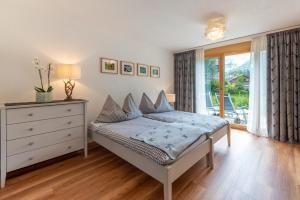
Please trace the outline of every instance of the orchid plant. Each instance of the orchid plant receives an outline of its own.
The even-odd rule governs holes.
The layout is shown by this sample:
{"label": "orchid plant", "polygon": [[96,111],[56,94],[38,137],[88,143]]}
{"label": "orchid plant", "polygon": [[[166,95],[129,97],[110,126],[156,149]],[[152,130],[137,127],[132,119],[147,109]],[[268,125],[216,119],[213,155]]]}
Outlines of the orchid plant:
{"label": "orchid plant", "polygon": [[[44,66],[40,64],[40,60],[38,58],[34,58],[33,63],[38,71],[39,76],[40,80],[41,87],[34,86],[36,87],[34,88],[36,92],[44,93],[46,92],[50,92],[54,89],[53,88],[50,84],[50,77],[52,69],[52,63],[50,63],[46,66]],[[47,74],[47,90],[44,86],[43,79],[43,73],[46,72]]]}

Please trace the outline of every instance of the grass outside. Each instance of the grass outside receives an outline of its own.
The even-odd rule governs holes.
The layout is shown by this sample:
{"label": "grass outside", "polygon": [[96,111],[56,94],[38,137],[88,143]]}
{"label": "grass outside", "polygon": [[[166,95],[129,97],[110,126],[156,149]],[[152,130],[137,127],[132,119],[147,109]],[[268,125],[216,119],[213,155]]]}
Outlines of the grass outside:
{"label": "grass outside", "polygon": [[241,107],[249,107],[249,95],[248,93],[246,94],[231,94],[231,96],[233,103],[236,108]]}
{"label": "grass outside", "polygon": [[[230,93],[231,98],[235,108],[237,109],[241,107],[247,107],[248,109],[249,105],[249,93]],[[216,96],[215,94],[212,94],[212,100],[214,105],[218,105],[217,101]]]}

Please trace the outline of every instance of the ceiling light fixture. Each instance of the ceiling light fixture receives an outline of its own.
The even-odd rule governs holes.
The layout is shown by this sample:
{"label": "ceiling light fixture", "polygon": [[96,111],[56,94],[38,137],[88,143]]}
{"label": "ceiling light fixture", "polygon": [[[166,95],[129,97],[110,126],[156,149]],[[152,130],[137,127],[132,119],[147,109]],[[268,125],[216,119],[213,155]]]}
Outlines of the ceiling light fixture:
{"label": "ceiling light fixture", "polygon": [[205,33],[205,37],[210,40],[215,41],[220,39],[224,37],[225,27],[225,17],[221,16],[222,17],[216,17],[209,20],[208,23]]}

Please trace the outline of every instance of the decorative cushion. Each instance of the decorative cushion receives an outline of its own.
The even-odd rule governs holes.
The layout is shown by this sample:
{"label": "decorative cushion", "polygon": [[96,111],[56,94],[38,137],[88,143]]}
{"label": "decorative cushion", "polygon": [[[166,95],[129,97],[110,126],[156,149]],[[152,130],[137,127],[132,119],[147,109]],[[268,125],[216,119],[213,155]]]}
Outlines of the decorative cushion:
{"label": "decorative cushion", "polygon": [[126,113],[127,117],[128,120],[137,118],[141,116],[142,116],[142,114],[138,107],[136,105],[134,101],[131,93],[129,93],[126,97],[124,101],[123,107],[123,111]]}
{"label": "decorative cushion", "polygon": [[141,101],[139,107],[140,111],[145,114],[154,113],[156,110],[153,103],[149,97],[144,93],[143,93]]}
{"label": "decorative cushion", "polygon": [[110,95],[109,94],[103,106],[102,110],[96,120],[96,122],[103,122],[107,123],[118,122],[127,120],[127,116],[120,106],[114,101]]}
{"label": "decorative cushion", "polygon": [[156,112],[160,113],[163,112],[167,112],[172,111],[174,110],[172,106],[171,106],[167,100],[166,96],[164,91],[162,90],[159,94],[159,95],[154,106],[155,106],[156,110]]}

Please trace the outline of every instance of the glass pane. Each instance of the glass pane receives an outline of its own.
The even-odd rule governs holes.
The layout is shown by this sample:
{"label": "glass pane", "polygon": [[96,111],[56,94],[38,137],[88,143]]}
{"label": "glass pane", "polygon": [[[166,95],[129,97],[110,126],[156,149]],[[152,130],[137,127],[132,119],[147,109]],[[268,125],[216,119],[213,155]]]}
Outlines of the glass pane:
{"label": "glass pane", "polygon": [[217,98],[216,97],[217,94],[219,94],[220,83],[219,78],[219,58],[209,58],[205,60],[205,88],[206,102],[206,106],[207,114],[212,115],[219,115],[220,113],[219,102]]}
{"label": "glass pane", "polygon": [[225,75],[224,84],[224,117],[230,121],[231,123],[238,124],[246,125],[248,119],[249,97],[249,89],[250,67],[250,53],[244,53],[240,54],[225,56],[225,62],[224,77]]}

